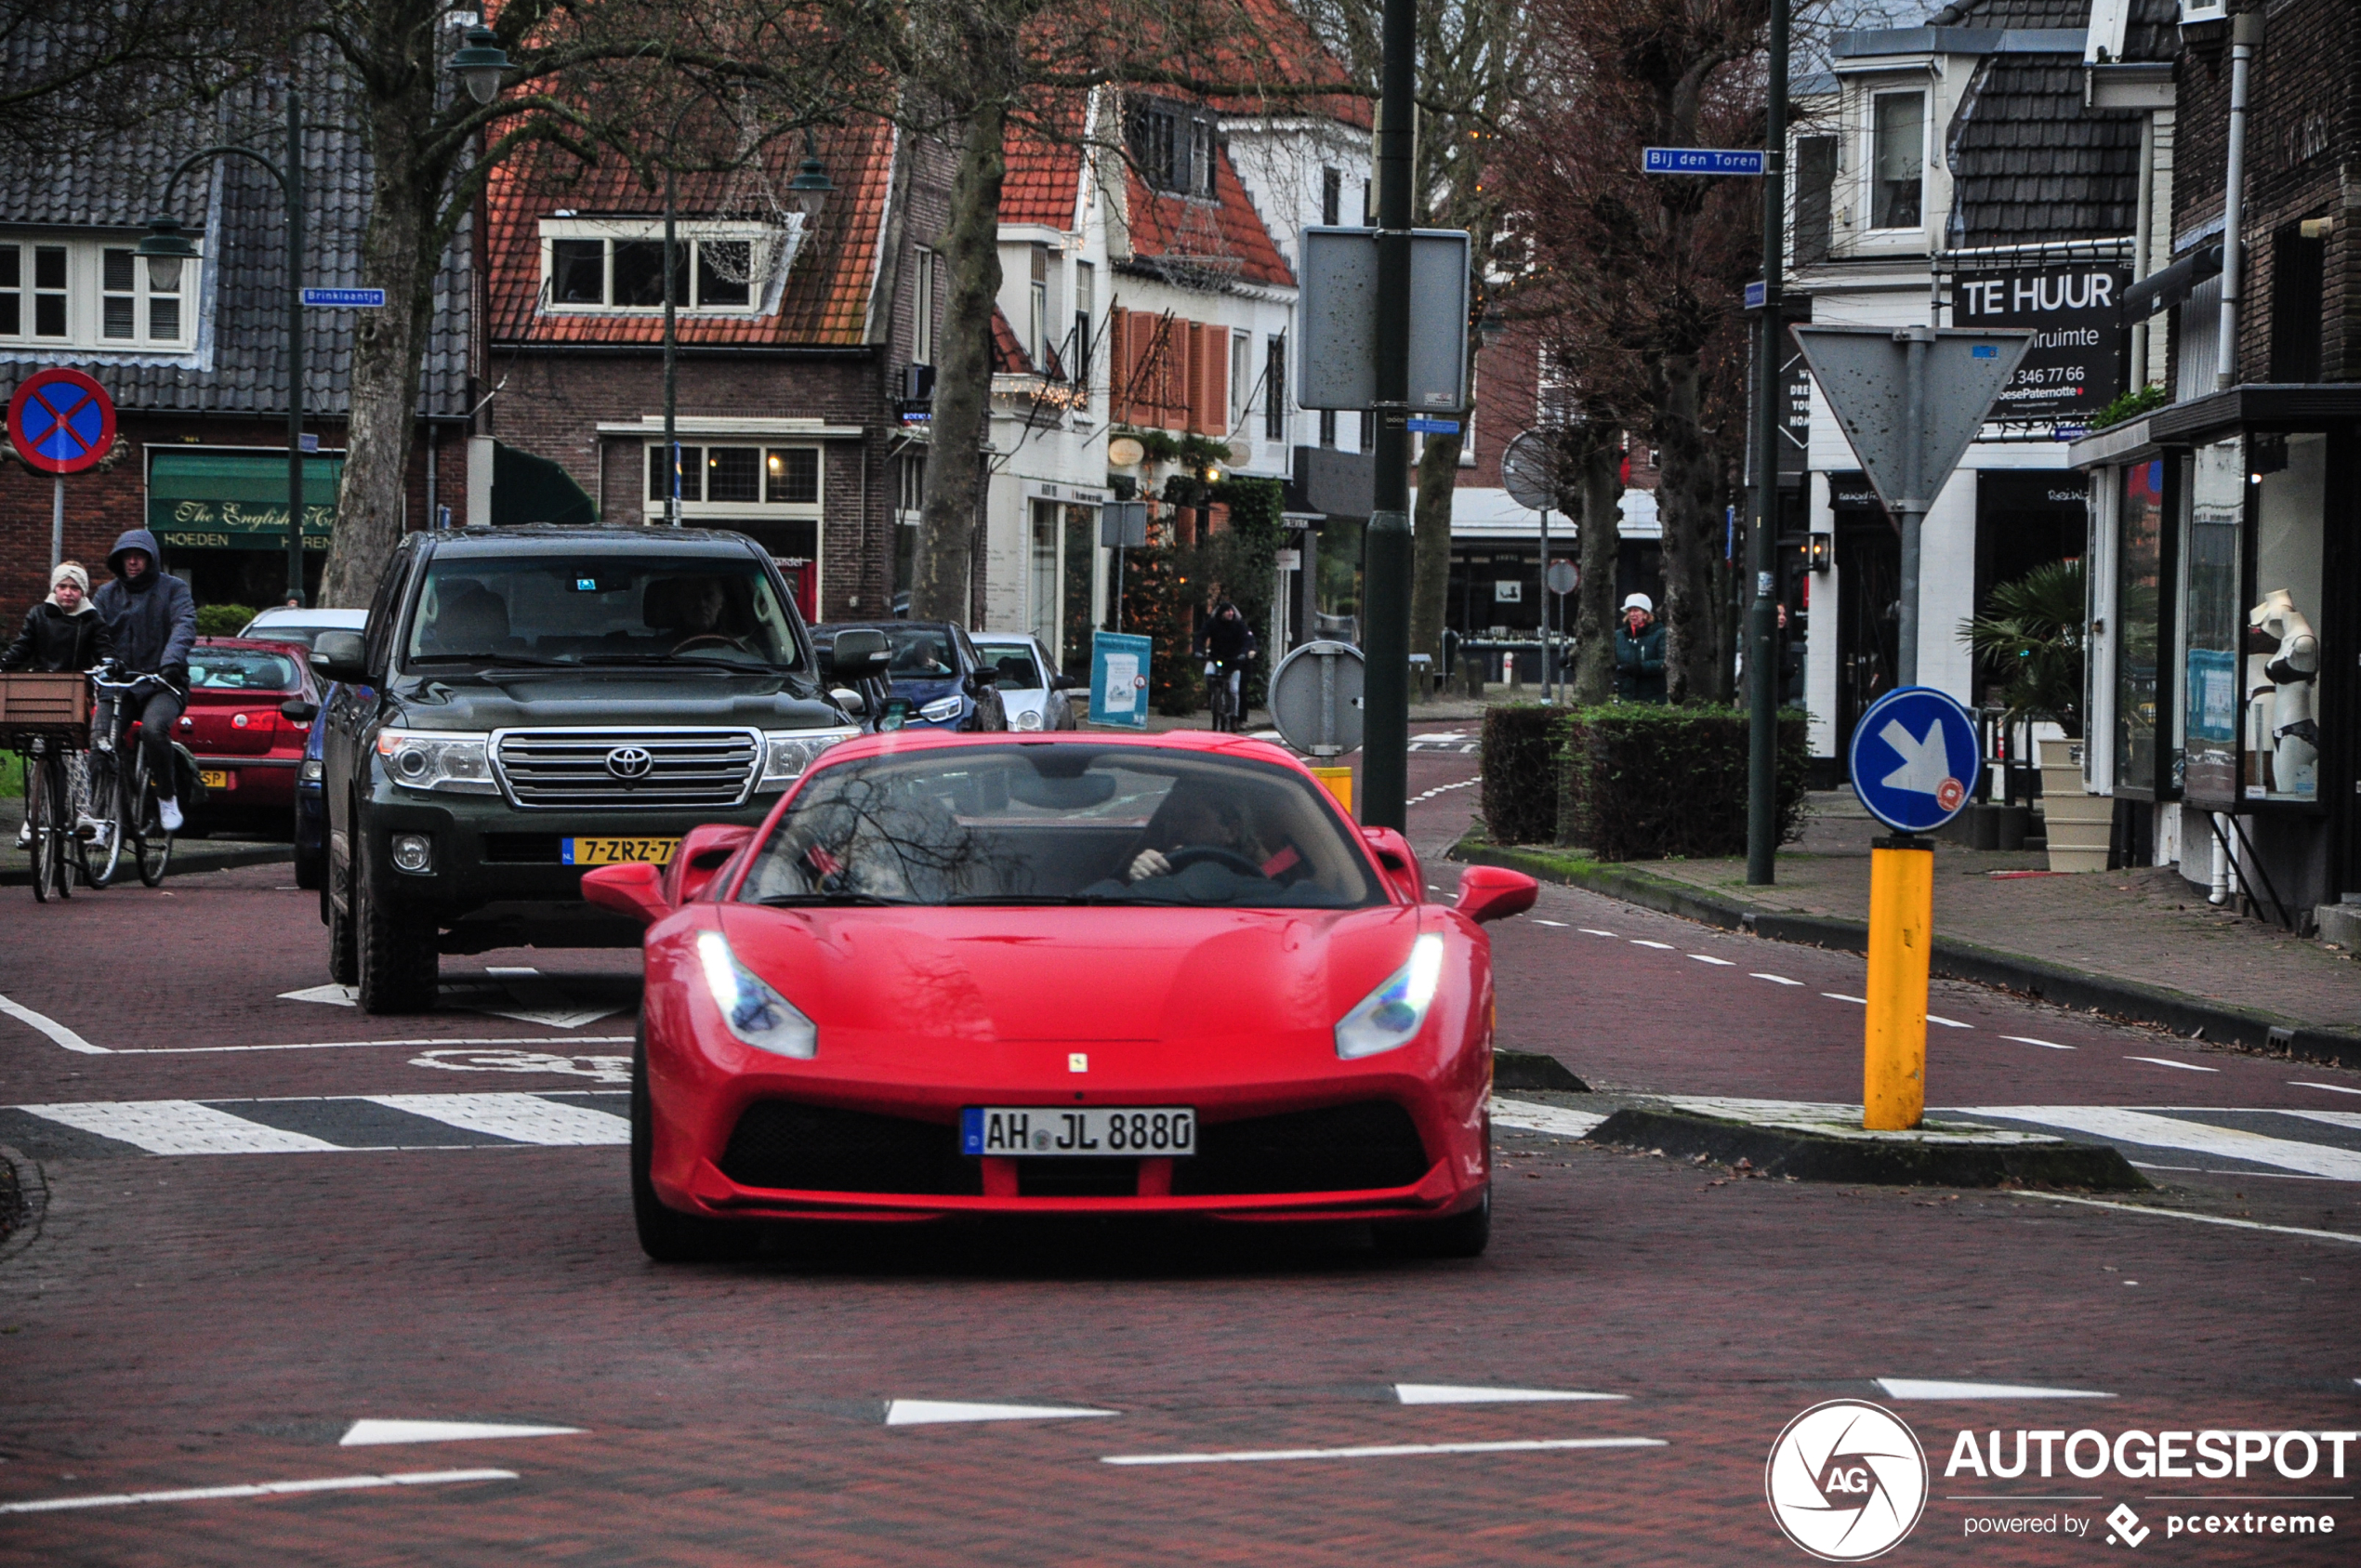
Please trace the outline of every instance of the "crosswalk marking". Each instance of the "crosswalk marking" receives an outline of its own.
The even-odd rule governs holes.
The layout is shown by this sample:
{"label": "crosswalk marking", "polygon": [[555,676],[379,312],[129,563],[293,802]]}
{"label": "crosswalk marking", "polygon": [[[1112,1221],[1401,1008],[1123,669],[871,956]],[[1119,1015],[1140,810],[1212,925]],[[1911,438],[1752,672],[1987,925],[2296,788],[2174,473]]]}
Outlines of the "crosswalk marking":
{"label": "crosswalk marking", "polygon": [[[2078,1131],[2115,1141],[2149,1147],[2183,1150],[2344,1180],[2361,1181],[2361,1153],[2126,1108],[2101,1106],[2019,1106],[1964,1107],[1953,1113],[2027,1123]],[[2274,1111],[2272,1114],[2302,1114]]]}
{"label": "crosswalk marking", "polygon": [[1403,1405],[1495,1403],[1562,1402],[1625,1401],[1629,1395],[1581,1391],[1455,1385],[1402,1384],[1393,1385],[1397,1400]]}
{"label": "crosswalk marking", "polygon": [[108,1101],[22,1106],[16,1108],[76,1129],[134,1145],[149,1153],[169,1155],[283,1153],[333,1151],[340,1146],[317,1138],[253,1122],[196,1101],[182,1099],[147,1101]]}
{"label": "crosswalk marking", "polygon": [[2114,1399],[2116,1394],[2094,1390],[1993,1383],[1881,1377],[1874,1380],[1889,1399],[1939,1401],[2051,1399]]}
{"label": "crosswalk marking", "polygon": [[547,1100],[521,1091],[451,1094],[397,1094],[363,1097],[369,1102],[423,1116],[462,1129],[543,1146],[618,1146],[629,1143],[629,1124],[626,1118],[602,1111]]}
{"label": "crosswalk marking", "polygon": [[1606,1118],[1602,1114],[1537,1102],[1495,1098],[1491,1103],[1491,1116],[1496,1127],[1545,1133],[1576,1139],[1585,1138]]}
{"label": "crosswalk marking", "polygon": [[889,1402],[884,1424],[890,1427],[927,1424],[1105,1417],[1118,1416],[1119,1411],[1092,1407],[1030,1405],[909,1399],[893,1399]]}

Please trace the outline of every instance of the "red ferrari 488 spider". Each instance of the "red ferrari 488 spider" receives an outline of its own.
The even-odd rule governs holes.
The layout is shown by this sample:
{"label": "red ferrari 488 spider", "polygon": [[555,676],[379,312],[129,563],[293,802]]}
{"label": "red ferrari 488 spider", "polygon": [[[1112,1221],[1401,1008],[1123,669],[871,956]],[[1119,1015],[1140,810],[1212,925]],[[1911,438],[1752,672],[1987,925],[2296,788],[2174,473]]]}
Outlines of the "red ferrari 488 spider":
{"label": "red ferrari 488 spider", "polygon": [[1185,1215],[1233,1220],[1370,1220],[1388,1247],[1417,1255],[1472,1256],[1488,1239],[1493,982],[1484,922],[1530,908],[1537,884],[1513,871],[1470,867],[1455,907],[1428,903],[1417,858],[1397,833],[1356,827],[1302,766],[1278,747],[1228,734],[1179,733],[1153,737],[877,735],[843,743],[818,760],[759,828],[701,827],[666,866],[616,864],[585,876],[586,898],[646,920],[645,994],[632,1092],[632,1177],[639,1236],[663,1260],[725,1257],[746,1246],[759,1220],[926,1219],[977,1214]]}

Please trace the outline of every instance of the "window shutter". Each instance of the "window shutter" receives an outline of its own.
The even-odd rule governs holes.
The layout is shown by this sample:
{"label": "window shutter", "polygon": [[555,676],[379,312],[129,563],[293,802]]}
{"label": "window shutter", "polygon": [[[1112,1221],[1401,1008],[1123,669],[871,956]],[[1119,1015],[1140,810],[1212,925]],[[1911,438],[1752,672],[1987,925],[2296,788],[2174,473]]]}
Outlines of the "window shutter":
{"label": "window shutter", "polygon": [[1226,436],[1229,427],[1229,394],[1228,382],[1230,329],[1220,323],[1208,323],[1199,328],[1202,394],[1200,404],[1201,432],[1209,436]]}

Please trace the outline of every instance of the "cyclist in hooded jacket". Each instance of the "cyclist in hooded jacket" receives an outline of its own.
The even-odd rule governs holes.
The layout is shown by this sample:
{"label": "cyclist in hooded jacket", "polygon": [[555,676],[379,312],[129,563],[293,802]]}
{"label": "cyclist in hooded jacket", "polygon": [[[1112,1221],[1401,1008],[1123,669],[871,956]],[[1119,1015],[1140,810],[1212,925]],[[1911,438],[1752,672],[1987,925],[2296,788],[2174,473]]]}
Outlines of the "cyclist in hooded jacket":
{"label": "cyclist in hooded jacket", "polygon": [[113,578],[98,589],[93,600],[112,640],[114,660],[126,671],[158,676],[165,684],[127,700],[120,714],[111,700],[100,701],[99,734],[118,744],[134,718],[141,723],[141,747],[157,791],[161,824],[170,833],[182,826],[171,741],[172,727],[184,708],[190,681],[189,659],[196,638],[196,613],[189,585],[162,572],[157,540],[149,530],[136,529],[122,534],[107,560]]}

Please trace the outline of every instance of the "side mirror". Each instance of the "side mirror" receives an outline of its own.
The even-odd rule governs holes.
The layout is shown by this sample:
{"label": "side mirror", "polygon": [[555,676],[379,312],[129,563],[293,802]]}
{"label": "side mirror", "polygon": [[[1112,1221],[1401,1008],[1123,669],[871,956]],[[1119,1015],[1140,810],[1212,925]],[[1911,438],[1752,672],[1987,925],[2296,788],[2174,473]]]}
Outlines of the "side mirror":
{"label": "side mirror", "polygon": [[909,699],[899,697],[889,697],[882,705],[876,721],[876,729],[882,733],[897,731],[905,725],[914,707]]}
{"label": "side mirror", "polygon": [[1061,672],[1053,674],[1050,679],[1050,690],[1058,692],[1063,692],[1076,689],[1082,684],[1075,678]]}
{"label": "side mirror", "polygon": [[858,717],[865,714],[867,706],[866,700],[859,691],[847,687],[838,686],[831,689],[830,696],[848,716]]}
{"label": "side mirror", "polygon": [[286,701],[282,704],[279,710],[282,716],[291,722],[299,725],[309,725],[316,717],[319,710],[317,705],[298,698]]}
{"label": "side mirror", "polygon": [[1425,890],[1421,867],[1406,838],[1396,830],[1381,827],[1365,827],[1362,831],[1391,882],[1413,903],[1423,902]]}
{"label": "side mirror", "polygon": [[980,666],[970,673],[968,682],[970,692],[979,695],[986,689],[995,686],[998,681],[1000,673],[996,665],[985,665]]}
{"label": "side mirror", "polygon": [[581,880],[582,896],[590,904],[635,918],[643,925],[652,925],[674,913],[674,907],[666,898],[663,887],[664,871],[651,863],[636,862],[600,866],[585,873]]}
{"label": "side mirror", "polygon": [[754,839],[756,828],[736,824],[708,824],[692,829],[683,839],[666,869],[663,880],[664,899],[669,908],[678,908],[699,896],[744,847]]}
{"label": "side mirror", "polygon": [[315,671],[332,680],[359,682],[365,678],[363,639],[361,634],[349,631],[323,631],[315,642],[310,662]]}
{"label": "side mirror", "polygon": [[828,678],[834,682],[847,684],[886,675],[891,657],[890,646],[884,633],[870,628],[850,628],[838,632],[824,662]]}
{"label": "side mirror", "polygon": [[1535,877],[1502,867],[1473,865],[1462,872],[1456,909],[1472,922],[1483,923],[1517,916],[1532,908],[1537,897],[1538,885]]}

